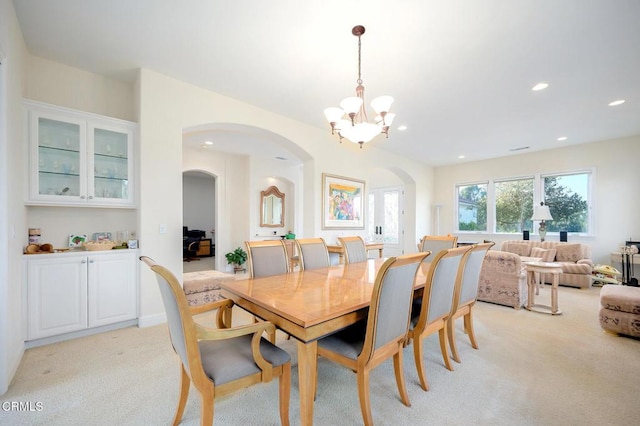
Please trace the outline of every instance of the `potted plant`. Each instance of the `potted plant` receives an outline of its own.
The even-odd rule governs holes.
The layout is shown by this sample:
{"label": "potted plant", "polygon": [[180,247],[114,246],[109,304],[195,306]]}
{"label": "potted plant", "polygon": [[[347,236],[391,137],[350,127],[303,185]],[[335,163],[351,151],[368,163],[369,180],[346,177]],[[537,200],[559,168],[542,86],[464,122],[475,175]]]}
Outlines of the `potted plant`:
{"label": "potted plant", "polygon": [[242,266],[247,260],[247,254],[241,247],[237,247],[234,251],[229,252],[225,254],[226,259],[228,262],[228,264],[234,264],[234,272],[240,270],[245,270]]}

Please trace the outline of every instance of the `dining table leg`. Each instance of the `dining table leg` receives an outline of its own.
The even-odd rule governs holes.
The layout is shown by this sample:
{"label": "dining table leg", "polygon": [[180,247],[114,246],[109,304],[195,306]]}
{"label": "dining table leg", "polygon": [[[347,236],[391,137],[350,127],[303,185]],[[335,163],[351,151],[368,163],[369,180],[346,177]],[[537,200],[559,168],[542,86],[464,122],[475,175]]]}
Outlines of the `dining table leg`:
{"label": "dining table leg", "polygon": [[298,357],[299,390],[300,402],[300,411],[301,425],[305,426],[313,424],[313,409],[316,386],[317,378],[317,341],[305,342],[298,341],[297,345]]}

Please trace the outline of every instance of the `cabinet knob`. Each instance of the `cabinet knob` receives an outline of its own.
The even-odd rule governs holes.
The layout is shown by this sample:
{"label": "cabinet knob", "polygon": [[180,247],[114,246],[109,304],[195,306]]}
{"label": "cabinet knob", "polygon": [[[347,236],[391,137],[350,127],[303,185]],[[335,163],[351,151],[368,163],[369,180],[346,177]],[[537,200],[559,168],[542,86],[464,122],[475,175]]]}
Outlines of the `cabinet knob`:
{"label": "cabinet knob", "polygon": [[92,258],[89,262],[90,263],[94,263],[95,262]]}
{"label": "cabinet knob", "polygon": [[85,196],[83,195],[79,197],[82,199],[85,199]]}
{"label": "cabinet knob", "polygon": [[93,199],[94,197],[93,196],[89,196],[88,199]]}
{"label": "cabinet knob", "polygon": [[87,261],[88,260],[84,259],[80,262],[83,264],[87,263]]}

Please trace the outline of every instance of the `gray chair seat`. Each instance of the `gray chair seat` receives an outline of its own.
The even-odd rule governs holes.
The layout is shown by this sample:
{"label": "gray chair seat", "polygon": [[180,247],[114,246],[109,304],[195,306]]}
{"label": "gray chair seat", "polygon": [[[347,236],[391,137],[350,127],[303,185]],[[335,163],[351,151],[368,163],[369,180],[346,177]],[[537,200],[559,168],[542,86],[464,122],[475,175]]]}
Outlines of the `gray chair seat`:
{"label": "gray chair seat", "polygon": [[[201,356],[203,368],[207,376],[217,385],[221,385],[261,371],[257,365],[252,354],[251,343],[252,336],[246,335],[218,341],[199,341],[198,345]],[[260,344],[260,351],[266,361],[276,367],[283,365],[291,360],[290,355],[262,337]]]}

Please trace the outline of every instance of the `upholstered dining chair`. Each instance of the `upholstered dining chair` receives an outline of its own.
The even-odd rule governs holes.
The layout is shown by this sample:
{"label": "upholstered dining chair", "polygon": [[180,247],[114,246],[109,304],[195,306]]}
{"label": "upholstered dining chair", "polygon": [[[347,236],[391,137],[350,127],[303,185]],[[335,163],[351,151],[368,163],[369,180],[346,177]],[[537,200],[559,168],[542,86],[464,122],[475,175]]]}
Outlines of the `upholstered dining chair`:
{"label": "upholstered dining chair", "polygon": [[368,258],[366,247],[364,240],[359,236],[351,236],[349,237],[339,237],[338,240],[344,249],[344,254],[345,264],[351,263],[362,262],[366,261]]}
{"label": "upholstered dining chair", "polygon": [[[261,337],[262,333],[274,331],[275,327],[272,323],[266,322],[231,327],[230,320],[233,301],[226,299],[195,307],[189,307],[183,289],[174,274],[148,257],[141,255],[140,260],[150,267],[156,275],[166,312],[171,342],[180,362],[181,378],[179,399],[172,424],[177,425],[181,420],[187,400],[191,382],[199,393],[201,402],[200,417],[200,425],[212,425],[214,416],[214,398],[262,382],[269,382],[274,377],[279,377],[279,411],[281,423],[289,426],[289,411],[291,372],[291,362],[289,354]],[[192,315],[217,309],[217,328],[205,327],[194,322]]]}
{"label": "upholstered dining chair", "polygon": [[330,266],[330,261],[327,246],[323,238],[307,238],[303,239],[296,239],[297,251],[299,255],[300,263],[300,270],[324,268]]}
{"label": "upholstered dining chair", "polygon": [[479,348],[476,338],[473,325],[473,309],[477,299],[480,275],[486,252],[496,243],[490,242],[472,246],[472,248],[466,255],[467,257],[462,274],[462,277],[455,289],[451,313],[449,317],[447,327],[449,344],[452,357],[457,363],[461,363],[456,344],[455,335],[455,320],[460,317],[464,317],[464,330],[468,335],[472,346],[475,350]]}
{"label": "upholstered dining chair", "polygon": [[[247,262],[249,266],[249,274],[251,278],[258,278],[268,276],[284,274],[290,272],[290,261],[288,252],[284,241],[280,240],[265,240],[263,241],[245,241],[247,252]],[[275,330],[269,337],[271,342],[275,345],[276,339]],[[255,321],[259,320],[254,317]]]}
{"label": "upholstered dining chair", "polygon": [[436,255],[439,251],[457,247],[457,243],[458,237],[449,235],[447,236],[433,236],[425,235],[418,244],[418,251],[430,251]]}
{"label": "upholstered dining chair", "polygon": [[396,382],[402,401],[406,406],[411,406],[404,379],[403,364],[403,348],[409,325],[411,307],[414,291],[414,283],[418,267],[427,255],[427,252],[388,258],[381,267],[375,278],[367,320],[355,324],[341,331],[318,340],[318,355],[351,369],[357,374],[358,392],[361,411],[365,425],[373,425],[369,392],[370,372],[388,358],[393,357]]}
{"label": "upholstered dining chair", "polygon": [[251,278],[255,278],[283,274],[289,272],[289,257],[283,240],[265,240],[263,241],[245,241],[248,256],[247,259],[249,266],[249,274]]}
{"label": "upholstered dining chair", "polygon": [[431,261],[426,273],[426,282],[422,297],[414,300],[411,323],[407,341],[413,343],[415,363],[421,386],[426,392],[429,388],[424,369],[423,348],[423,339],[429,335],[438,332],[441,352],[446,368],[453,371],[453,367],[449,358],[446,340],[448,319],[451,312],[454,293],[457,284],[461,279],[465,256],[474,246],[465,246],[458,248],[452,248],[439,251]]}

